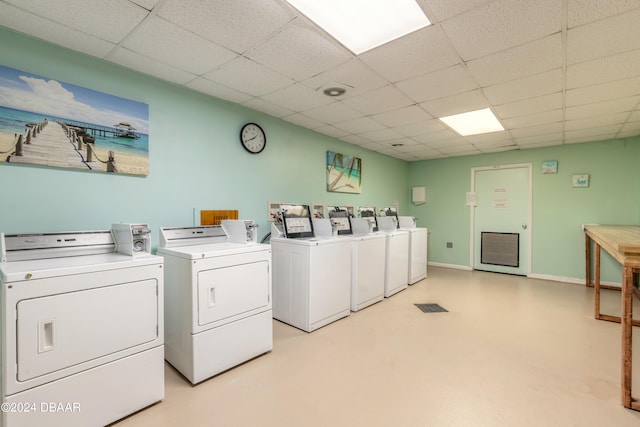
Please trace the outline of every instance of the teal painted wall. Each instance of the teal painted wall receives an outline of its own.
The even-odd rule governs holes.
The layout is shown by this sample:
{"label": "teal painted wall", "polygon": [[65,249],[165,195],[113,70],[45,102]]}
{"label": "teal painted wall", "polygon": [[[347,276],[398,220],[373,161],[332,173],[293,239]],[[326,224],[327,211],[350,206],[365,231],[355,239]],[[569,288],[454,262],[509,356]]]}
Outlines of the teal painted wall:
{"label": "teal painted wall", "polygon": [[[267,201],[272,200],[300,203],[312,203],[385,206],[398,200],[401,211],[408,209],[409,197],[404,190],[408,185],[408,163],[354,146],[255,111],[164,82],[121,67],[0,28],[0,63],[6,66],[148,104],[150,127],[150,175],[141,177],[0,163],[0,232],[41,232],[71,230],[108,229],[113,222],[143,222],[151,225],[155,247],[158,240],[157,228],[165,226],[193,225],[193,209],[238,209],[242,219],[254,219],[260,224],[260,237],[268,232]],[[327,149],[362,158],[363,168],[362,193],[358,195],[326,192],[325,154]],[[251,121],[261,124],[267,134],[267,149],[256,157],[244,151],[239,142],[239,131],[243,124]]]}
{"label": "teal painted wall", "polygon": [[[429,261],[469,267],[470,221],[470,208],[466,206],[465,197],[471,186],[471,168],[505,164],[532,163],[533,174],[532,243],[532,258],[531,273],[536,274],[578,279],[585,278],[584,236],[580,226],[585,223],[612,224],[640,224],[640,137],[489,154],[409,163],[409,186],[427,186],[427,203],[408,209],[418,220],[418,224],[430,228]],[[603,281],[620,282],[620,267],[604,252],[602,264]],[[588,188],[571,188],[571,175],[590,173],[590,184]],[[541,174],[542,162],[548,160],[558,160],[558,174]],[[445,242],[454,242],[453,248],[447,250]]]}

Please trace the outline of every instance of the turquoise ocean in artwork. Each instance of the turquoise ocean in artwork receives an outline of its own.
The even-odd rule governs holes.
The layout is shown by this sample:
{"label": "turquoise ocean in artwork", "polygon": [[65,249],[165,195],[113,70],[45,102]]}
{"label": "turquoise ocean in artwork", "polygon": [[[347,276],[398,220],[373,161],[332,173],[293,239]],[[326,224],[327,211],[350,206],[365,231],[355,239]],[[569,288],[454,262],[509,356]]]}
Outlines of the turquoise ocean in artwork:
{"label": "turquoise ocean in artwork", "polygon": [[[19,110],[0,106],[0,132],[11,134],[24,134],[26,130],[26,123],[38,123],[44,121],[45,118],[51,122],[58,121],[69,123],[85,127],[95,127],[104,128],[105,126],[71,120],[65,118]],[[95,138],[94,145],[101,148],[108,150],[127,152],[134,154],[139,154],[148,155],[149,145],[148,147],[149,139],[147,134],[135,132],[141,137],[137,139],[117,137],[106,137],[92,134]],[[105,127],[108,129],[115,130],[115,127]]]}

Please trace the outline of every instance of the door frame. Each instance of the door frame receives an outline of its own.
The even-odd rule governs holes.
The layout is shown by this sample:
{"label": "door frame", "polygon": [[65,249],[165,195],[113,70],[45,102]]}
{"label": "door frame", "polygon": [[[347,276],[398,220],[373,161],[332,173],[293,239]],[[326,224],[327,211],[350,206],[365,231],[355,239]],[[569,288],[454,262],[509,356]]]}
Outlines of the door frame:
{"label": "door frame", "polygon": [[[529,276],[531,272],[532,246],[532,230],[533,226],[532,221],[532,163],[519,163],[515,164],[496,165],[481,167],[475,167],[471,169],[471,179],[470,192],[475,194],[475,187],[476,173],[483,171],[498,170],[520,168],[528,168],[528,198],[527,227],[525,231],[527,234],[527,252],[526,256],[527,262],[527,267],[525,272],[525,276]],[[475,243],[475,210],[476,206],[474,203],[470,208],[470,261],[469,263],[471,270],[474,270]]]}

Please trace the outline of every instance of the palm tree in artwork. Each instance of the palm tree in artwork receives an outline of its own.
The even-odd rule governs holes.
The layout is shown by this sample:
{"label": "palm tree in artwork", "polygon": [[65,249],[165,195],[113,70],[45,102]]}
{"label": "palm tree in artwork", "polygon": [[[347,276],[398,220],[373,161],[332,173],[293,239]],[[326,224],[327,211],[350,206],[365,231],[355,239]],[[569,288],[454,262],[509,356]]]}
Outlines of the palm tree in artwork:
{"label": "palm tree in artwork", "polygon": [[[340,180],[345,174],[350,178],[355,172],[360,171],[358,175],[358,183],[361,187],[361,168],[362,166],[361,159],[356,157],[351,157],[348,162],[346,166],[342,169],[338,175],[332,182],[328,183],[328,190],[333,191]],[[344,161],[344,156],[340,153],[333,153],[331,165],[327,167],[328,173],[338,165],[342,165]]]}

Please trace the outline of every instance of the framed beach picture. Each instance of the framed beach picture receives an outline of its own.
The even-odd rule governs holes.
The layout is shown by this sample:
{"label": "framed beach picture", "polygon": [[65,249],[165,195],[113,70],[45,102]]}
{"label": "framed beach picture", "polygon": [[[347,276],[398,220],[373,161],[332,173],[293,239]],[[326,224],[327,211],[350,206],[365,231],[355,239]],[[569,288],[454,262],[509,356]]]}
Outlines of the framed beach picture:
{"label": "framed beach picture", "polygon": [[326,151],[327,191],[333,192],[352,193],[361,194],[362,178],[362,160],[357,157],[353,157],[330,151]]}
{"label": "framed beach picture", "polygon": [[111,95],[0,65],[0,159],[2,163],[34,165],[147,176],[149,172],[148,104]]}

